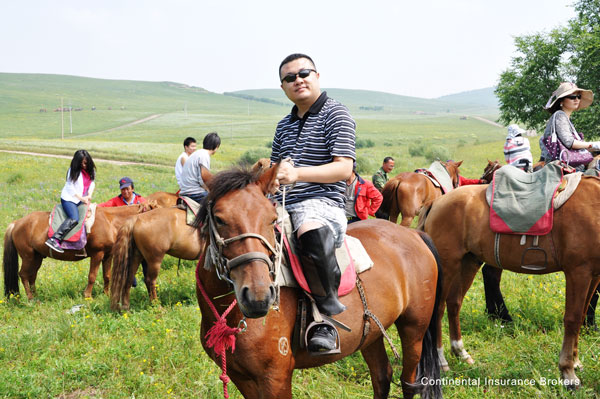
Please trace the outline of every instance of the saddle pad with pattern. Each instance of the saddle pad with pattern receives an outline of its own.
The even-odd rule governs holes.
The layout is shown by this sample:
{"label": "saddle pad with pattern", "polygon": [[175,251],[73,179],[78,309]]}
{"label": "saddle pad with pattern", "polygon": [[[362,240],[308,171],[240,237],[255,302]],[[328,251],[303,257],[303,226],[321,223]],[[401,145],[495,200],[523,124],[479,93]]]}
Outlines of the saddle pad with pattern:
{"label": "saddle pad with pattern", "polygon": [[556,164],[549,164],[537,172],[527,173],[511,165],[504,166],[496,171],[492,182],[487,189],[491,190],[490,211],[490,228],[497,233],[512,234],[545,235],[551,231],[553,223],[553,209],[552,200],[563,178],[563,170],[561,166]]}
{"label": "saddle pad with pattern", "polygon": [[[63,239],[63,241],[76,242],[80,240],[83,232],[84,223],[86,219],[88,207],[82,202],[78,207],[79,219],[78,223],[71,231],[67,233]],[[65,213],[61,204],[56,204],[53,209],[50,215],[48,237],[52,237],[57,230],[67,217],[66,213]]]}

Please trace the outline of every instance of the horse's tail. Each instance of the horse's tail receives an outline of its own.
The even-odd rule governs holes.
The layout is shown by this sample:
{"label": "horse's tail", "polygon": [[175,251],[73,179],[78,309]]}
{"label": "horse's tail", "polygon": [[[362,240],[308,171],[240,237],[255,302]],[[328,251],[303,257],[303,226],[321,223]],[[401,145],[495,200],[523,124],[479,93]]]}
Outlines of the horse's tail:
{"label": "horse's tail", "polygon": [[136,246],[133,237],[133,229],[137,219],[135,216],[127,219],[118,232],[115,245],[113,248],[113,263],[111,280],[110,285],[110,307],[114,310],[120,310],[120,305],[122,297],[131,288],[128,280],[130,265]]}
{"label": "horse's tail", "polygon": [[386,183],[382,189],[383,200],[381,204],[379,209],[384,212],[389,216],[394,209],[399,209],[397,194],[398,188],[400,186],[401,180],[397,178],[394,178]]}
{"label": "horse's tail", "polygon": [[436,292],[433,311],[425,336],[423,340],[421,357],[417,371],[417,375],[416,384],[423,384],[421,395],[422,399],[437,398],[442,398],[442,386],[440,378],[440,366],[439,357],[437,349],[437,329],[438,307],[440,300],[442,285],[442,277],[441,260],[438,252],[431,238],[425,232],[419,232],[420,236],[432,253],[436,261],[437,270],[438,274]]}
{"label": "horse's tail", "polygon": [[416,229],[420,231],[424,231],[426,219],[431,210],[434,200],[430,200],[422,205],[418,215],[418,223]]}
{"label": "horse's tail", "polygon": [[4,283],[5,294],[7,297],[13,294],[15,295],[19,293],[18,260],[18,253],[13,241],[12,234],[15,224],[11,223],[7,228],[4,239],[3,265]]}

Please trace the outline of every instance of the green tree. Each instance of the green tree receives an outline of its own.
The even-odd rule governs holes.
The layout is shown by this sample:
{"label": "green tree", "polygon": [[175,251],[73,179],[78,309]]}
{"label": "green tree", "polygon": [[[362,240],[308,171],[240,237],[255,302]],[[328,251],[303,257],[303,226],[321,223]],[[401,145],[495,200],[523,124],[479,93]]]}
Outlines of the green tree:
{"label": "green tree", "polygon": [[[501,74],[496,91],[500,104],[500,121],[506,124],[518,122],[529,128],[543,129],[548,118],[548,113],[542,109],[551,93],[564,81],[575,82],[578,86],[598,92],[600,88],[600,7],[600,0],[579,0],[574,5],[577,15],[564,27],[555,28],[548,33],[537,33],[515,38],[518,55],[511,60],[511,66]],[[597,101],[585,111],[573,113],[573,120],[579,131],[585,132],[587,138],[600,135],[600,106]]]}

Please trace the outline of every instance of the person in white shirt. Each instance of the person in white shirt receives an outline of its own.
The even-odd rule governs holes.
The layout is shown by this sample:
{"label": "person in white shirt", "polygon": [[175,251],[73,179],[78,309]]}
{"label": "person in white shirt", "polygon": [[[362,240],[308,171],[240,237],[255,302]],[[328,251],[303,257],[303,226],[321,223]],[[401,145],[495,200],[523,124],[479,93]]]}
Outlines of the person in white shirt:
{"label": "person in white shirt", "polygon": [[66,234],[74,228],[78,224],[79,218],[78,205],[82,203],[90,204],[95,185],[95,165],[90,154],[85,150],[77,150],[73,157],[68,171],[66,177],[66,181],[61,193],[61,205],[67,217],[52,236],[44,243],[49,247],[55,251],[61,253],[65,252],[60,245]]}
{"label": "person in white shirt", "polygon": [[175,166],[175,176],[178,184],[181,189],[181,184],[180,182],[181,176],[185,162],[188,160],[189,156],[196,151],[197,142],[196,142],[195,138],[191,137],[187,137],[183,142],[184,150],[177,159]]}
{"label": "person in white shirt", "polygon": [[216,131],[206,135],[203,140],[203,149],[194,152],[188,159],[184,165],[180,179],[180,195],[188,197],[197,202],[201,202],[208,193],[204,181],[210,169],[210,158],[219,148],[221,140]]}

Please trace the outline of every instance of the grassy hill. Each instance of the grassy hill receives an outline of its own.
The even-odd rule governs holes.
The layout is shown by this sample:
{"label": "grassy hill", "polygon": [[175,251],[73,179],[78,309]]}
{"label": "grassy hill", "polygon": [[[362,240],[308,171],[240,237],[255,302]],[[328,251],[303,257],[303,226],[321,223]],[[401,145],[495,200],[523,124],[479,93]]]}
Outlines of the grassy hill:
{"label": "grassy hill", "polygon": [[[0,149],[48,152],[69,155],[79,148],[87,148],[97,157],[172,165],[181,149],[181,144],[186,135],[200,139],[209,131],[218,131],[224,144],[213,162],[217,169],[238,161],[245,157],[267,156],[276,124],[290,109],[292,104],[280,89],[250,90],[219,94],[178,83],[110,80],[58,75],[0,73]],[[439,157],[456,157],[464,146],[483,144],[504,139],[504,130],[470,118],[464,115],[482,115],[494,120],[498,110],[494,103],[493,89],[485,89],[431,100],[372,91],[326,88],[329,95],[348,106],[357,123],[358,153],[360,158],[359,171],[375,169],[385,155],[399,158],[398,166],[408,170],[428,165],[426,149],[434,148]],[[61,97],[65,108],[72,107],[72,112],[53,112],[60,107]],[[150,116],[156,117],[143,123],[131,123]],[[63,129],[65,140],[60,140]]]}

